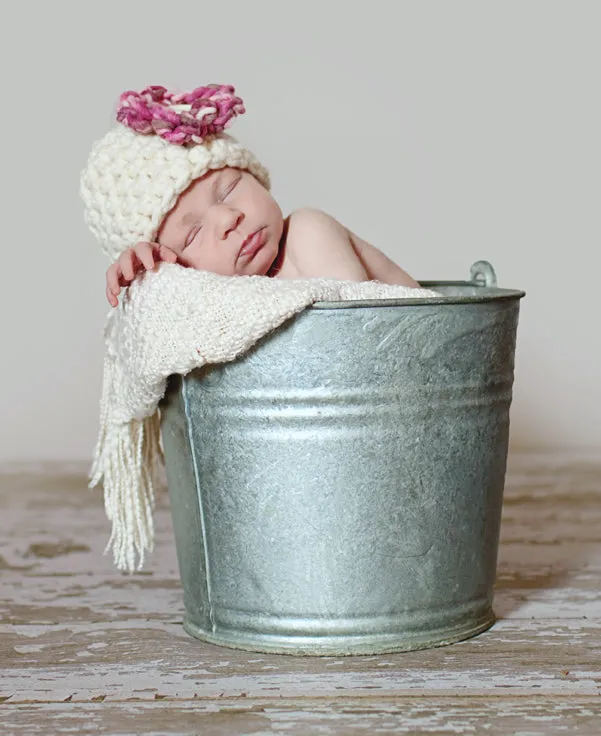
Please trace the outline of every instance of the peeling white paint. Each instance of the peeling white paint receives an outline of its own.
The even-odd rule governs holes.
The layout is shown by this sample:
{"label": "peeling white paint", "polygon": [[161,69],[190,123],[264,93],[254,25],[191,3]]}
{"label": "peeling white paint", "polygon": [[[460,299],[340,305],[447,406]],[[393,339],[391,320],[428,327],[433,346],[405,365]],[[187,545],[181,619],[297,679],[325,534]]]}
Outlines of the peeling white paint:
{"label": "peeling white paint", "polygon": [[231,733],[241,733],[240,724],[247,724],[253,733],[334,734],[362,729],[368,733],[548,734],[573,733],[598,736],[601,710],[601,459],[570,461],[568,457],[511,456],[505,500],[494,609],[500,618],[490,631],[450,647],[379,657],[295,657],[260,655],[206,644],[188,637],[181,625],[183,608],[167,501],[158,499],[156,550],[145,573],[130,577],[119,574],[102,554],[108,531],[100,496],[89,493],[83,481],[41,474],[2,475],[0,550],[0,661],[0,716],[8,734],[96,733],[112,722],[113,733],[203,733],[212,716],[231,717]]}

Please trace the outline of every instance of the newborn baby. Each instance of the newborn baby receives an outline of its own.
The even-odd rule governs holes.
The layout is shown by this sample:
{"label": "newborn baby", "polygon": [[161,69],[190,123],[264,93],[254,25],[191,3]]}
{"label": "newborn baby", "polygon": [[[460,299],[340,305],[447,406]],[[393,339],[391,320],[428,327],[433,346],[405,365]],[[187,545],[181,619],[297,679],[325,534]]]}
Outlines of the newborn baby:
{"label": "newborn baby", "polygon": [[179,198],[176,205],[163,219],[154,242],[141,242],[123,252],[115,263],[106,271],[106,296],[112,306],[117,306],[120,287],[128,285],[140,271],[153,269],[158,261],[164,261],[228,276],[263,275],[276,278],[300,278],[323,277],[354,281],[376,280],[385,283],[419,288],[419,284],[383,253],[351,232],[334,218],[319,210],[306,208],[297,210],[284,219],[280,208],[269,192],[249,171],[226,167],[208,173],[195,181]]}
{"label": "newborn baby", "polygon": [[187,92],[173,92],[155,85],[138,92],[126,91],[120,96],[116,126],[94,144],[81,179],[80,193],[84,201],[84,218],[112,263],[106,273],[106,294],[111,306],[117,306],[120,289],[129,285],[138,274],[162,261],[226,276],[263,276],[287,279],[327,278],[351,281],[376,281],[416,288],[420,285],[377,248],[362,240],[329,215],[315,209],[300,209],[286,218],[270,193],[270,174],[253,153],[225,131],[235,117],[245,112],[244,106],[231,85],[210,85]]}

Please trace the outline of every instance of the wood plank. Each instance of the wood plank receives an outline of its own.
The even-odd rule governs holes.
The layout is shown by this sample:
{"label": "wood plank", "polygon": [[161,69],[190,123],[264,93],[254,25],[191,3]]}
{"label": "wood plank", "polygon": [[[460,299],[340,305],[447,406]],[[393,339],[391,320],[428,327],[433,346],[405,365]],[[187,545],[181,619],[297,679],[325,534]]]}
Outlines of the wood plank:
{"label": "wood plank", "polygon": [[509,461],[494,608],[500,619],[492,629],[468,641],[443,648],[374,657],[298,657],[258,654],[205,644],[188,636],[181,627],[183,608],[167,495],[158,499],[156,550],[143,572],[130,576],[119,573],[102,553],[109,531],[99,491],[88,491],[84,477],[73,468],[4,468],[0,475],[0,698],[3,730],[8,723],[15,733],[62,732],[97,733],[100,726],[116,733],[197,733],[303,733],[319,728],[319,733],[353,732],[354,728],[392,733],[472,733],[484,730],[488,733],[599,733],[601,708],[601,456],[513,454]]}
{"label": "wood plank", "polygon": [[141,681],[146,692],[172,698],[239,697],[243,691],[253,697],[317,697],[326,693],[360,696],[367,691],[372,695],[414,694],[426,690],[436,694],[463,692],[484,695],[494,692],[514,693],[601,695],[601,649],[599,645],[600,626],[583,628],[566,621],[551,621],[529,626],[500,622],[493,630],[454,646],[400,654],[341,658],[293,657],[255,654],[207,644],[189,638],[176,622],[160,624],[137,619],[129,627],[100,625],[52,627],[25,632],[21,626],[10,633],[3,632],[2,659],[4,668],[0,688],[0,696],[12,703],[34,700],[59,702],[67,698],[90,701],[101,696],[117,699],[145,698],[137,693]]}
{"label": "wood plank", "polygon": [[81,736],[95,736],[99,733],[168,735],[199,734],[206,736],[224,736],[232,734],[284,734],[295,736],[367,733],[374,734],[424,734],[446,736],[450,734],[487,734],[491,736],[551,736],[572,733],[582,736],[599,736],[599,698],[572,698],[567,703],[543,696],[535,699],[482,697],[452,698],[428,695],[424,697],[360,699],[356,698],[295,700],[265,700],[245,698],[230,700],[159,701],[122,703],[98,702],[93,704],[63,703],[23,705],[2,709],[3,734],[77,734]]}

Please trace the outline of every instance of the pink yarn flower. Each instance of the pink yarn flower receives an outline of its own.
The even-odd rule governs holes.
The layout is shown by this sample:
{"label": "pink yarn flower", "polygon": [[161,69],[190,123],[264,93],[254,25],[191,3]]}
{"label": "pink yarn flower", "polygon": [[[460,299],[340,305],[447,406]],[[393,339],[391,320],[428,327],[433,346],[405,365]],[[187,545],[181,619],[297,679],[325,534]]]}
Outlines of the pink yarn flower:
{"label": "pink yarn flower", "polygon": [[176,145],[184,145],[188,143],[201,143],[207,136],[220,133],[231,124],[234,117],[245,112],[242,99],[234,95],[234,86],[215,84],[197,88],[190,92],[173,93],[160,86],[150,86],[140,92],[128,91],[121,94],[117,114],[117,121],[141,134],[155,134]]}

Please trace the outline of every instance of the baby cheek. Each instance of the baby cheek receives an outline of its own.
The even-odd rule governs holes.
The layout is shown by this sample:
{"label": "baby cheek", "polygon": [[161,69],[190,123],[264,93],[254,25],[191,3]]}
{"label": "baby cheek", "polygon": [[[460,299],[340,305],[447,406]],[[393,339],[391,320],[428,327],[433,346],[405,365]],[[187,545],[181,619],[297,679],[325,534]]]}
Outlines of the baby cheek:
{"label": "baby cheek", "polygon": [[280,237],[284,227],[284,220],[282,212],[278,204],[272,199],[269,210],[272,223],[275,231],[279,238]]}
{"label": "baby cheek", "polygon": [[192,243],[183,249],[180,253],[180,259],[184,265],[191,266],[197,266],[199,259],[201,256],[201,251],[197,243]]}

